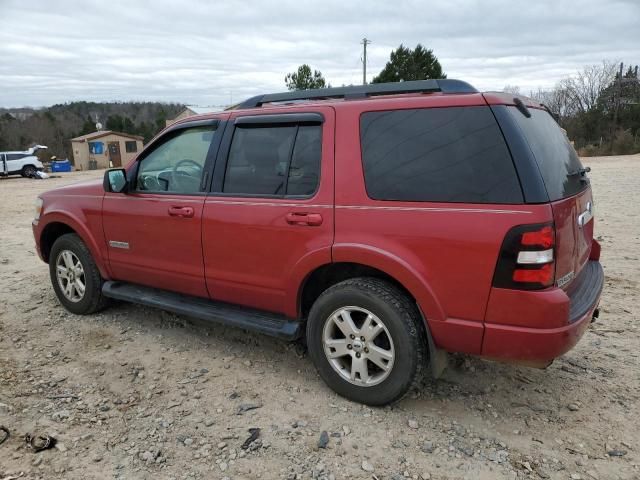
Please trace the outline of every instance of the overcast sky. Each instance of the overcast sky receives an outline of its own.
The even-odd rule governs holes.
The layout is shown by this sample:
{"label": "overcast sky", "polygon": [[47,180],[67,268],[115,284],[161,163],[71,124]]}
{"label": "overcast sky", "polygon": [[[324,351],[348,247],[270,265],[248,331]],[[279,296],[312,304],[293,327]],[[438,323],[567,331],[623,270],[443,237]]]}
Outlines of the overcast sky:
{"label": "overcast sky", "polygon": [[255,94],[285,90],[284,76],[304,62],[321,71],[333,86],[362,82],[362,38],[366,36],[373,41],[368,50],[368,80],[383,68],[392,50],[402,43],[413,48],[418,42],[434,51],[449,78],[465,79],[481,90],[501,89],[506,85],[519,85],[524,94],[539,87],[546,88],[585,65],[598,63],[604,59],[640,63],[640,0],[508,0],[384,1],[315,0],[277,1],[113,0],[0,0],[0,107],[43,106],[75,100],[109,101],[154,100],[206,106],[229,104]]}

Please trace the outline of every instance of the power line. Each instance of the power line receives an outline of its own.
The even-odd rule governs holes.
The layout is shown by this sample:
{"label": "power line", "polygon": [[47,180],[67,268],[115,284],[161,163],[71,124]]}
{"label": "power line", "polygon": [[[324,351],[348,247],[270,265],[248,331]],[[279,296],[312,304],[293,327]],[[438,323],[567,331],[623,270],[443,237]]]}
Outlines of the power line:
{"label": "power line", "polygon": [[367,58],[367,45],[372,43],[372,41],[368,39],[366,37],[362,39],[361,43],[363,46],[363,61],[362,59],[363,67],[363,85],[367,84],[366,76]]}

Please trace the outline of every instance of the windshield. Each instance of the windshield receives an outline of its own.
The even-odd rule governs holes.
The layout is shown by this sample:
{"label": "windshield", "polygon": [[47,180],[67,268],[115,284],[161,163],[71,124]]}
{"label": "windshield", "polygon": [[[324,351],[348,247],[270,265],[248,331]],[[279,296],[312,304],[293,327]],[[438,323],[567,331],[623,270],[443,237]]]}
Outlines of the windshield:
{"label": "windshield", "polygon": [[515,107],[509,107],[512,115],[520,127],[534,155],[551,201],[559,200],[576,194],[583,190],[588,185],[588,181],[584,175],[584,170],[577,154],[565,134],[550,114],[543,110],[529,108],[532,117],[528,118]]}

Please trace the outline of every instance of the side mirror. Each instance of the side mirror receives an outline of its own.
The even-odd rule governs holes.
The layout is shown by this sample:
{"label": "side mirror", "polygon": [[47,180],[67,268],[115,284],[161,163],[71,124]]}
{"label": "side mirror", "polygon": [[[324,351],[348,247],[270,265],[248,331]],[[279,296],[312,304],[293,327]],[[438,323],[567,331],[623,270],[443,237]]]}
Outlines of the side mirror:
{"label": "side mirror", "polygon": [[104,176],[103,185],[105,192],[120,193],[126,193],[128,188],[128,182],[126,176],[126,170],[121,168],[119,169],[111,169],[106,171]]}

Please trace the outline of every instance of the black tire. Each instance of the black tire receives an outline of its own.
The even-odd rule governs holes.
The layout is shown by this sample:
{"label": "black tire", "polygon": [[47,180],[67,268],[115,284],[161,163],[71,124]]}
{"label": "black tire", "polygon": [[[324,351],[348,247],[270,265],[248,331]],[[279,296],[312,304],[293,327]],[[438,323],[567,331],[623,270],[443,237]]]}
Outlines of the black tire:
{"label": "black tire", "polygon": [[35,166],[31,165],[25,165],[22,169],[20,174],[24,177],[31,177],[37,170]]}
{"label": "black tire", "polygon": [[[312,307],[308,319],[306,332],[309,354],[323,380],[338,394],[351,400],[373,406],[381,406],[398,401],[419,383],[424,368],[428,359],[428,345],[421,316],[414,302],[403,292],[395,286],[378,278],[360,277],[343,281],[334,285],[321,294]],[[395,351],[395,358],[389,374],[380,383],[369,386],[359,386],[342,377],[330,363],[324,351],[323,332],[326,323],[334,312],[346,306],[352,306],[365,309],[378,317],[386,328],[392,340]]]}
{"label": "black tire", "polygon": [[[105,308],[108,303],[108,299],[102,295],[102,286],[104,282],[90,252],[78,235],[71,233],[60,236],[54,243],[51,249],[49,259],[49,268],[52,285],[58,299],[63,306],[69,311],[73,313],[82,315],[95,313]],[[61,253],[66,250],[72,252],[77,258],[82,265],[84,273],[83,277],[85,286],[84,294],[79,301],[72,301],[67,298],[63,292],[58,280],[57,273],[57,265],[58,259]]]}

